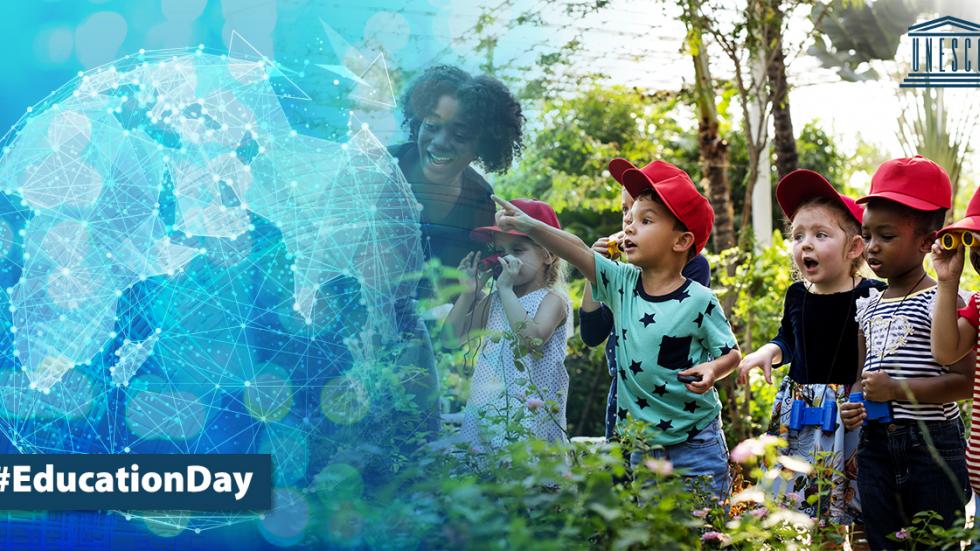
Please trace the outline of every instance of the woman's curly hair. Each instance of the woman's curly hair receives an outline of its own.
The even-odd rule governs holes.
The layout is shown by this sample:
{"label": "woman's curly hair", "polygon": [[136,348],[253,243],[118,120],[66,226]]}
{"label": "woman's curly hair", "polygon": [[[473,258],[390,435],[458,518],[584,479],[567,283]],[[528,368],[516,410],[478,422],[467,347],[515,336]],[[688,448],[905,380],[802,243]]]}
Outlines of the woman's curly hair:
{"label": "woman's curly hair", "polygon": [[487,171],[498,173],[506,172],[515,157],[519,156],[523,148],[523,124],[525,120],[520,104],[503,83],[493,77],[482,75],[474,77],[457,67],[449,65],[432,66],[411,83],[400,99],[404,114],[403,126],[409,129],[411,142],[417,141],[419,129],[423,119],[433,112],[440,98],[446,95],[456,98],[460,102],[462,122],[479,132],[475,158]]}

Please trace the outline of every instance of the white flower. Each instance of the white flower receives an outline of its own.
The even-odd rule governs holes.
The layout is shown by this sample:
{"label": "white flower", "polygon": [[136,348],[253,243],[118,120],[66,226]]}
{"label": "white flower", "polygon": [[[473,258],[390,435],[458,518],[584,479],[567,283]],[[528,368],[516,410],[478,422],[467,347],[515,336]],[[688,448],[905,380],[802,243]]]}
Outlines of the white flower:
{"label": "white flower", "polygon": [[813,466],[803,459],[799,457],[789,456],[781,456],[776,460],[786,468],[800,474],[808,474],[812,472]]}

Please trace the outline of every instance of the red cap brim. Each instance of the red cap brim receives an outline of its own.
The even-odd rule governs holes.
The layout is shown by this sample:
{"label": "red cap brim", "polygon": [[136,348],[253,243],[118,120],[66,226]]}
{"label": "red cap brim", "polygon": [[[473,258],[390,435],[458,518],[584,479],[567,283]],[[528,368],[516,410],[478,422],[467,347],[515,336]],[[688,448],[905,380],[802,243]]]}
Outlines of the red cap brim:
{"label": "red cap brim", "polygon": [[864,196],[856,201],[860,204],[865,203],[872,199],[878,198],[887,200],[901,204],[915,210],[926,211],[932,211],[944,208],[942,205],[938,205],[915,197],[895,192],[886,192],[888,191]]}
{"label": "red cap brim", "polygon": [[621,184],[623,183],[623,176],[626,171],[632,169],[636,169],[635,165],[629,161],[623,158],[613,158],[608,165],[608,169],[612,177]]}
{"label": "red cap brim", "polygon": [[957,231],[955,230],[963,231],[980,232],[980,216],[973,216],[964,218],[948,226],[943,228],[937,232],[937,236],[950,231]]}

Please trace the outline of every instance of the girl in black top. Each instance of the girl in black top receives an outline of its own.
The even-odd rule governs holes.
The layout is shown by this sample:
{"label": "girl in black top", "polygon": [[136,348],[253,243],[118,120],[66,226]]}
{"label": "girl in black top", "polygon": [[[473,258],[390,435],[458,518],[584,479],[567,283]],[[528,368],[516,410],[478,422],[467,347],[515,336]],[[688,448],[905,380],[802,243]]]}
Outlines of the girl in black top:
{"label": "girl in black top", "polygon": [[[829,488],[818,489],[816,478],[800,475],[775,479],[774,491],[785,495],[790,505],[811,516],[820,516],[837,525],[848,526],[861,514],[856,493],[856,453],[860,431],[847,431],[841,422],[837,405],[846,401],[857,376],[857,324],[855,318],[857,298],[867,297],[872,288],[884,288],[884,283],[862,278],[858,272],[864,262],[861,232],[862,209],[850,198],[838,193],[820,174],[807,170],[797,170],[784,177],[777,187],[777,200],[790,221],[794,263],[804,279],[791,285],[785,296],[782,323],[774,339],[743,359],[738,380],[744,385],[752,368],[762,368],[766,382],[771,384],[771,368],[788,363],[792,365],[781,383],[773,407],[769,433],[787,440],[788,448],[783,454],[803,457],[812,463],[820,462],[835,471]],[[829,425],[822,425],[813,419],[793,422],[793,408],[830,409]],[[807,498],[819,493],[823,495],[813,504]]]}

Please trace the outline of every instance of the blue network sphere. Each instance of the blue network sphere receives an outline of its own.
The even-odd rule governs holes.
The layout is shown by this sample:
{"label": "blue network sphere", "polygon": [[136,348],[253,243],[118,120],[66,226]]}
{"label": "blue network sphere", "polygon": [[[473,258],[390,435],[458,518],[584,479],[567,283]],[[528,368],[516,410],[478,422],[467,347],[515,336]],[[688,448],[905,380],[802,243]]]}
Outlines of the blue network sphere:
{"label": "blue network sphere", "polygon": [[[282,107],[283,100],[307,100],[276,66],[259,57],[238,57],[193,50],[144,53],[79,75],[25,115],[3,141],[0,176],[0,427],[13,449],[26,453],[272,453],[276,509],[261,520],[262,535],[278,544],[299,543],[312,512],[305,491],[321,477],[358,478],[358,471],[332,454],[370,428],[360,423],[387,406],[372,394],[372,349],[398,346],[397,309],[415,292],[412,275],[421,269],[419,207],[395,161],[367,128],[355,123],[335,142],[295,132]],[[149,530],[164,535],[211,528],[253,516],[141,514]]]}

